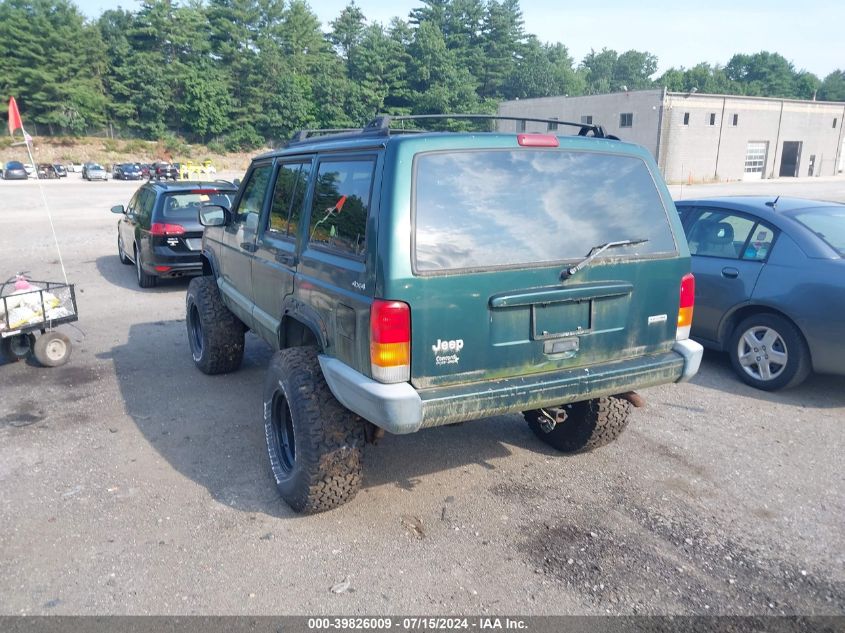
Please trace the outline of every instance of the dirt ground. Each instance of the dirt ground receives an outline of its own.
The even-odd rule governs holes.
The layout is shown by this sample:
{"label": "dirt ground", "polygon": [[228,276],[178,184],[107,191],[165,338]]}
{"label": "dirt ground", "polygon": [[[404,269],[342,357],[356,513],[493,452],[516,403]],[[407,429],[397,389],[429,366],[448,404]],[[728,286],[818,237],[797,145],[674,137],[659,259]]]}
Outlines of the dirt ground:
{"label": "dirt ground", "polygon": [[[845,614],[845,474],[845,378],[817,375],[795,390],[772,394],[751,390],[735,378],[724,355],[707,352],[700,374],[690,383],[643,390],[647,403],[616,443],[592,453],[562,458],[537,441],[519,416],[511,415],[385,439],[365,452],[365,487],[354,501],[330,513],[296,517],[277,497],[268,466],[261,420],[261,391],[270,350],[249,334],[243,368],[232,375],[204,376],[192,366],[184,325],[185,280],[141,291],[129,266],[120,265],[116,248],[116,220],[108,207],[127,201],[138,183],[88,183],[72,177],[44,183],[70,280],[77,285],[81,321],[64,329],[76,346],[69,364],[54,370],[23,361],[0,366],[0,614],[459,614]],[[0,277],[25,269],[34,279],[62,278],[37,182],[0,182]],[[845,201],[845,178],[674,188],[673,195],[686,197],[739,192],[806,195]]]}

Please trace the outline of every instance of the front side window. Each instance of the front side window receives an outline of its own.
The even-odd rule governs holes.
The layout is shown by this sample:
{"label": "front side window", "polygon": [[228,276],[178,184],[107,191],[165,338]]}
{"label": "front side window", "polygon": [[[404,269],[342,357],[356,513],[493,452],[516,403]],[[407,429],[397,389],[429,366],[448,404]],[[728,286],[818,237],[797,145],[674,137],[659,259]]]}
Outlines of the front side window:
{"label": "front side window", "polygon": [[362,160],[324,160],[319,164],[310,216],[309,239],[311,244],[337,251],[343,254],[359,257],[363,254],[365,246],[366,228],[375,163],[374,159]]}
{"label": "front side window", "polygon": [[576,260],[585,256],[592,247],[613,241],[646,239],[646,243],[615,249],[612,255],[632,257],[677,252],[664,204],[647,164],[637,157],[589,152],[523,149],[419,153],[415,160],[413,189],[415,270],[424,274],[453,270],[475,270]]}
{"label": "front side window", "polygon": [[281,165],[278,171],[274,188],[268,228],[274,235],[295,238],[302,213],[302,208],[307,188],[310,171],[311,163],[290,163]]}
{"label": "front side window", "polygon": [[235,211],[235,221],[240,222],[248,221],[257,223],[257,219],[261,212],[271,172],[272,165],[268,163],[257,167],[252,171],[246,184],[242,195]]}

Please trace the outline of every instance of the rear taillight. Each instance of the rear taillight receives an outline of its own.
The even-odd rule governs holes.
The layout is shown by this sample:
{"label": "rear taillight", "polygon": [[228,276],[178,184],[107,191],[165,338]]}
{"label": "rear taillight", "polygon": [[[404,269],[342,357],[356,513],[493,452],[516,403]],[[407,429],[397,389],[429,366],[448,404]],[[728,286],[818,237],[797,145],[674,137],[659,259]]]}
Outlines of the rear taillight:
{"label": "rear taillight", "polygon": [[410,308],[404,302],[375,299],[371,307],[370,320],[370,338],[371,368],[373,378],[384,383],[394,383],[408,381],[410,377]]}
{"label": "rear taillight", "polygon": [[695,287],[695,280],[693,274],[689,273],[681,279],[680,296],[680,303],[676,336],[677,341],[689,338],[693,315]]}
{"label": "rear taillight", "polygon": [[152,223],[150,229],[150,234],[154,236],[181,235],[185,233],[185,230],[183,226],[177,224],[159,223]]}

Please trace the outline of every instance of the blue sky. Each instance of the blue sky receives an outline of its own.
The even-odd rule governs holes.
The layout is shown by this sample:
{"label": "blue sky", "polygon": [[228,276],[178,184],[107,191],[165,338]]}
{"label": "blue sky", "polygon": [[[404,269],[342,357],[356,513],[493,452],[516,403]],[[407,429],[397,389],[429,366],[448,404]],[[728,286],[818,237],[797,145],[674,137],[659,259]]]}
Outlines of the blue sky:
{"label": "blue sky", "polygon": [[[611,48],[621,52],[631,49],[648,51],[658,56],[660,72],[671,66],[691,66],[702,61],[725,64],[735,52],[751,53],[766,50],[782,54],[799,69],[806,69],[822,78],[836,68],[845,69],[845,0],[819,0],[805,5],[794,0],[769,0],[754,2],[711,0],[707,2],[645,2],[641,4],[630,0],[594,0],[567,7],[562,0],[521,0],[526,32],[535,34],[543,41],[559,41],[566,45],[577,62],[592,49]],[[410,0],[357,0],[358,5],[370,21],[388,22],[393,15],[406,18],[411,9],[423,3]],[[326,28],[347,4],[347,0],[311,0],[310,5]],[[76,0],[76,4],[87,16],[96,17],[104,10],[117,5],[99,0]],[[139,3],[129,0],[121,3],[124,8],[135,10]]]}

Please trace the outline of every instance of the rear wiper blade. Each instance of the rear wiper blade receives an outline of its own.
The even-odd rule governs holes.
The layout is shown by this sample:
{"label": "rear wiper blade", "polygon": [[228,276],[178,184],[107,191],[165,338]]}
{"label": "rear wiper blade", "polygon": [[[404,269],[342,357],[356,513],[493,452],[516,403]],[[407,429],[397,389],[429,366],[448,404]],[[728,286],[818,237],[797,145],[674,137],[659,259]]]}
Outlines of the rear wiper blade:
{"label": "rear wiper blade", "polygon": [[626,240],[603,243],[595,246],[591,248],[587,256],[575,266],[565,269],[561,273],[561,280],[566,280],[590,264],[595,259],[605,251],[612,248],[636,245],[645,243],[649,241],[646,237],[640,239]]}

